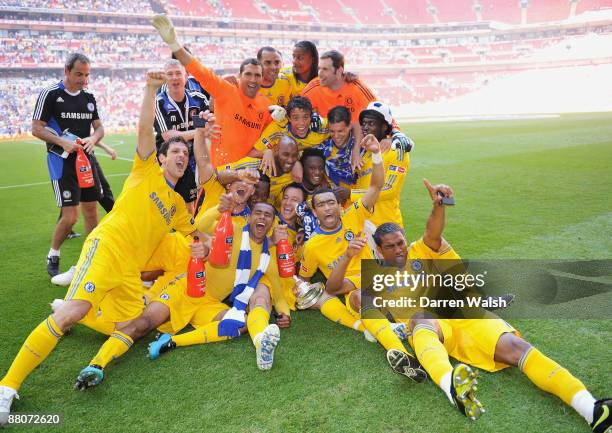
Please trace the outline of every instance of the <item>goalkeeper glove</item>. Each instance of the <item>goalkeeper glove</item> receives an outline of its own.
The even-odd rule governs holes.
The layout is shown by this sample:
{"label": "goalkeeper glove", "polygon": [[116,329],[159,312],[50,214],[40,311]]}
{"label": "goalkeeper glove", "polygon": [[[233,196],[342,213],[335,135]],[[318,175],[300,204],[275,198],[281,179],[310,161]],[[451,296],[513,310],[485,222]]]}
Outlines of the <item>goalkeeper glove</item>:
{"label": "goalkeeper glove", "polygon": [[271,112],[271,116],[273,120],[277,123],[283,123],[286,118],[286,110],[282,106],[276,105],[271,105],[268,107]]}
{"label": "goalkeeper glove", "polygon": [[392,135],[391,149],[395,150],[397,149],[401,149],[405,152],[409,152],[415,147],[415,143],[408,137],[400,131],[395,131]]}
{"label": "goalkeeper glove", "polygon": [[171,48],[172,52],[178,52],[182,47],[178,42],[175,29],[172,23],[168,17],[164,13],[159,15],[155,15],[152,20],[152,23],[165,43]]}

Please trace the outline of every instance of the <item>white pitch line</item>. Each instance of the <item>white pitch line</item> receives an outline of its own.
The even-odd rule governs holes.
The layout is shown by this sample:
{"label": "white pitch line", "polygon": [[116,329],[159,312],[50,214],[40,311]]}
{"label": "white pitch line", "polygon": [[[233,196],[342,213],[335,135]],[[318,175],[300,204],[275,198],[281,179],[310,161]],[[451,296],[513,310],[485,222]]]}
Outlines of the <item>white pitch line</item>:
{"label": "white pitch line", "polygon": [[[48,181],[44,181],[46,182],[38,182],[34,183],[22,184],[4,186],[0,186],[0,190],[3,189],[11,189],[16,188],[27,187],[43,185],[48,185],[52,182]],[[126,176],[130,173],[116,173],[114,174],[106,175],[106,177]]]}

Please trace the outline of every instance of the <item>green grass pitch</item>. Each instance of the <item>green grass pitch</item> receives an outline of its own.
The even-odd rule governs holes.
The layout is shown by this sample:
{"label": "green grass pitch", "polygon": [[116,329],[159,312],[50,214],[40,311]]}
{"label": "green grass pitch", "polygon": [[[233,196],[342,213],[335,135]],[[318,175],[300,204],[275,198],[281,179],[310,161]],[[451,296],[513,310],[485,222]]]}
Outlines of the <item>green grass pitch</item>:
{"label": "green grass pitch", "polygon": [[[224,343],[179,349],[153,362],[146,359],[146,346],[153,334],[137,343],[127,354],[110,365],[102,385],[83,393],[71,390],[77,374],[89,361],[106,338],[78,325],[27,381],[13,406],[16,413],[62,413],[62,427],[15,427],[14,431],[126,432],[485,432],[589,432],[586,422],[558,399],[537,389],[516,369],[481,375],[478,395],[488,412],[474,423],[461,416],[432,382],[418,386],[389,370],[382,347],[366,342],[361,334],[330,323],[314,312],[294,313],[292,328],[283,332],[272,371],[264,373],[257,370],[254,351],[248,336]],[[421,179],[450,184],[455,190],[457,205],[448,211],[445,236],[464,258],[517,258],[612,259],[612,208],[611,201],[612,125],[609,114],[581,114],[548,119],[412,124],[402,127],[417,143],[401,199],[408,237],[413,239],[421,235],[431,206]],[[2,227],[0,265],[0,375],[5,373],[27,334],[50,312],[48,302],[65,294],[65,290],[51,285],[45,271],[45,257],[58,213],[48,181],[44,147],[35,140],[0,143],[0,222]],[[520,320],[513,323],[530,342],[574,373],[597,398],[612,395],[612,322],[609,317],[589,320]],[[134,154],[134,136],[113,135],[105,138],[125,160],[99,158],[117,196]],[[83,240],[66,241],[62,249],[62,271],[76,262]],[[589,305],[612,305],[612,292],[577,301]]]}

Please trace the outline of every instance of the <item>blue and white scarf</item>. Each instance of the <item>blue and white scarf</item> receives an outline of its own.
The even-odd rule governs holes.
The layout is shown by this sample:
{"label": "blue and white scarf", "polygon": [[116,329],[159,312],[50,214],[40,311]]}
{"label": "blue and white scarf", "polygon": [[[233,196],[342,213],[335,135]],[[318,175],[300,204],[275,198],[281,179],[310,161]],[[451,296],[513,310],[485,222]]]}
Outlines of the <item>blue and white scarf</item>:
{"label": "blue and white scarf", "polygon": [[249,280],[252,264],[252,252],[250,246],[249,223],[243,228],[239,255],[236,269],[234,287],[230,299],[233,303],[232,307],[225,315],[218,326],[218,332],[220,336],[236,337],[240,335],[240,329],[245,326],[245,313],[249,300],[255,289],[260,279],[266,271],[270,261],[270,256],[267,237],[264,238],[263,245],[258,267],[253,276]]}
{"label": "blue and white scarf", "polygon": [[[332,158],[331,156],[333,151],[336,147],[331,137],[316,147],[324,153],[325,159],[325,167],[328,178],[336,185],[340,185],[341,182],[348,184],[355,184],[357,180],[357,175],[352,172],[351,165],[351,160],[354,144],[354,138],[351,134],[347,144],[342,148],[337,150],[336,156]],[[360,151],[363,157],[364,152],[363,149]]]}

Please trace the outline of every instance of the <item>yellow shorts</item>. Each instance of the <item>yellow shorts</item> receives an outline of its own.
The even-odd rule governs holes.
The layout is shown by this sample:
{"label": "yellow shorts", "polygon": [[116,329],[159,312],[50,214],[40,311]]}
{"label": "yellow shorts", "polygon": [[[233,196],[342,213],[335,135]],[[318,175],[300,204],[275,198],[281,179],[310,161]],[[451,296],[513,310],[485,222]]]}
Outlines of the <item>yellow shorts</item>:
{"label": "yellow shorts", "polygon": [[163,270],[175,274],[185,272],[189,262],[190,256],[189,239],[178,233],[168,233],[160,243],[147,263],[142,271]]}
{"label": "yellow shorts", "polygon": [[509,366],[494,360],[495,351],[497,343],[502,334],[509,333],[520,335],[515,329],[502,319],[438,319],[444,338],[444,345],[449,355],[459,361],[490,372],[498,371]]}
{"label": "yellow shorts", "polygon": [[116,247],[103,239],[97,238],[86,238],[76,268],[75,275],[64,300],[84,300],[90,302],[92,306],[88,313],[93,318],[97,317],[99,310],[103,311],[104,319],[115,323],[127,321],[139,317],[144,308],[143,295],[144,291],[140,279],[140,272],[137,265],[118,257],[114,251]]}
{"label": "yellow shorts", "polygon": [[182,275],[171,280],[164,286],[160,295],[152,301],[162,303],[168,307],[170,311],[170,320],[166,322],[158,327],[159,332],[174,334],[179,332],[189,324],[196,328],[201,327],[211,322],[221,312],[229,310],[227,305],[218,300],[206,295],[200,298],[192,298],[186,295],[186,278]]}
{"label": "yellow shorts", "polygon": [[145,298],[150,302],[159,296],[167,285],[178,277],[182,277],[186,275],[185,272],[179,273],[168,271],[170,272],[166,272],[155,280],[154,284],[147,290],[144,293]]}

